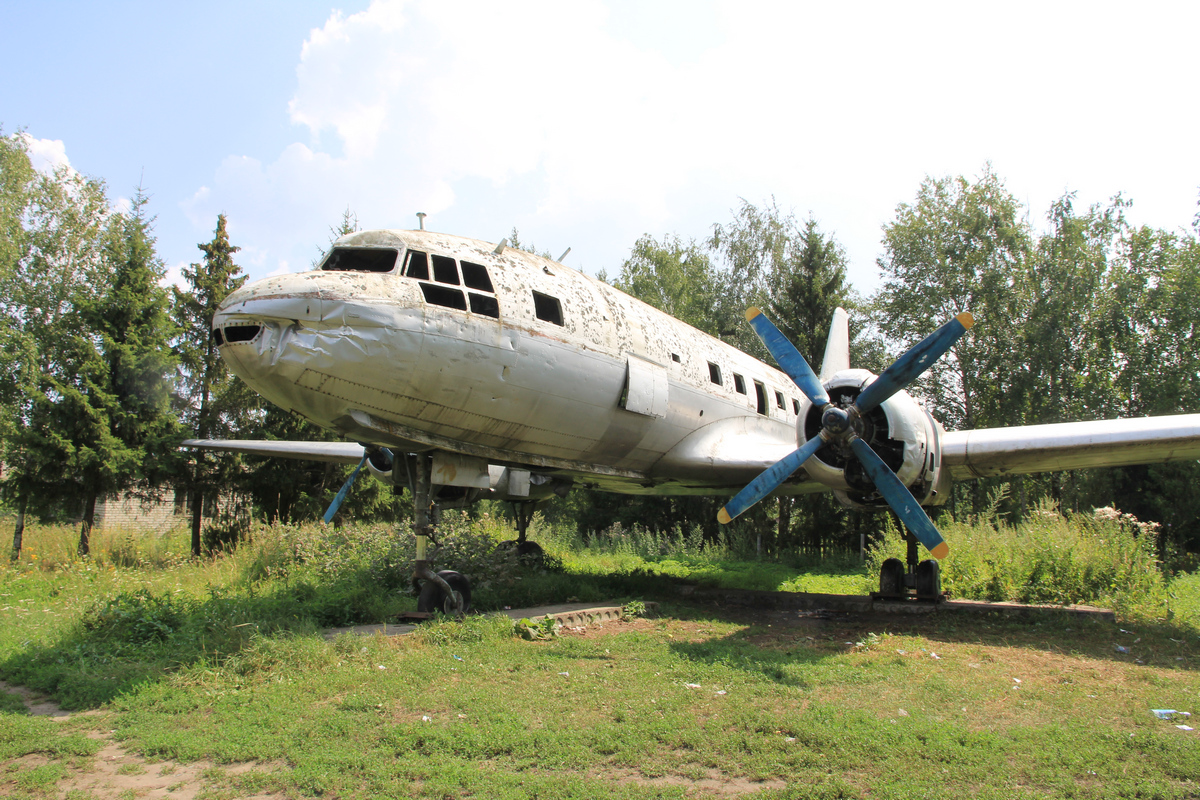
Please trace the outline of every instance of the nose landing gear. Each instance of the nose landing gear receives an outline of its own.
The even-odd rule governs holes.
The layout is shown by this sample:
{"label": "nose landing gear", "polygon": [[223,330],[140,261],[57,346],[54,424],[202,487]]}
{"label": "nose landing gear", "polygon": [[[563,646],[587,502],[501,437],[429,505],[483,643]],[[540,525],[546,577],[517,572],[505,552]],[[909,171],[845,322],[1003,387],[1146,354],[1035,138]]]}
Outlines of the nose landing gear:
{"label": "nose landing gear", "polygon": [[428,540],[433,530],[430,517],[432,508],[429,457],[423,454],[416,454],[412,487],[414,502],[414,520],[413,529],[416,536],[416,562],[413,575],[414,583],[423,581],[418,599],[418,611],[424,613],[439,611],[448,615],[462,616],[470,609],[471,597],[470,583],[466,577],[455,571],[445,570],[434,573],[427,557]]}

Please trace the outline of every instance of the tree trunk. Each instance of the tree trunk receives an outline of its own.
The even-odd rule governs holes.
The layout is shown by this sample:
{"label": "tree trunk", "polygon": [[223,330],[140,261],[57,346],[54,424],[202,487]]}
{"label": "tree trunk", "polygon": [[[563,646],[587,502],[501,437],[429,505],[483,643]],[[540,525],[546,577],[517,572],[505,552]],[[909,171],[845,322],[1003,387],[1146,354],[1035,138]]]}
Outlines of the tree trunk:
{"label": "tree trunk", "polygon": [[90,535],[94,524],[96,503],[97,499],[95,494],[90,494],[86,502],[84,514],[80,530],[80,538],[78,548],[78,554],[81,556],[87,556],[90,552]]}
{"label": "tree trunk", "polygon": [[22,495],[19,505],[14,530],[11,560],[15,561],[19,560],[23,544],[23,533],[25,525],[25,517],[27,505],[27,498]]}
{"label": "tree trunk", "polygon": [[191,492],[190,500],[191,506],[191,552],[194,557],[199,557],[201,554],[201,533],[203,502],[203,491],[199,488],[194,488]]}
{"label": "tree trunk", "polygon": [[791,545],[790,533],[791,515],[791,510],[793,498],[781,496],[777,499],[779,504],[778,511],[777,533],[776,540],[776,551],[778,552]]}

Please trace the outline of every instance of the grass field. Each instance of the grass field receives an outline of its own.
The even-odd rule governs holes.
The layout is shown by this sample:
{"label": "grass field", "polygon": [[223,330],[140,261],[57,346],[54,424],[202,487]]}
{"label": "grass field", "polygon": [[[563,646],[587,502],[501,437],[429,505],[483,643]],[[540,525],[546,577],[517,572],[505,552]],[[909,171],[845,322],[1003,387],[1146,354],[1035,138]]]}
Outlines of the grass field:
{"label": "grass field", "polygon": [[[1152,708],[1200,712],[1200,634],[1191,611],[1199,594],[1193,575],[1148,581],[1144,602],[1129,597],[1116,625],[1049,614],[1034,622],[733,611],[681,604],[664,576],[734,586],[860,591],[870,568],[846,557],[824,567],[740,561],[687,544],[631,539],[566,549],[566,534],[542,531],[563,570],[531,570],[495,562],[479,593],[485,604],[512,592],[527,600],[659,600],[659,614],[567,632],[543,642],[516,638],[507,617],[491,616],[435,623],[408,637],[322,637],[323,626],[377,619],[414,604],[402,591],[404,546],[372,531],[264,530],[232,555],[195,563],[179,555],[182,537],[156,539],[118,532],[99,538],[94,558],[82,563],[70,555],[70,530],[36,529],[21,563],[0,569],[0,679],[52,696],[77,713],[62,722],[29,715],[14,689],[0,693],[0,795],[20,798],[137,796],[156,780],[175,788],[165,796],[386,797],[1194,797],[1200,795],[1200,733],[1178,729],[1192,718],[1158,719]],[[496,519],[449,524],[445,544],[462,561],[482,560],[486,542],[511,535]],[[1094,564],[1062,571],[1065,587],[1079,571],[1104,572]],[[1137,562],[1122,542],[1125,564]]]}

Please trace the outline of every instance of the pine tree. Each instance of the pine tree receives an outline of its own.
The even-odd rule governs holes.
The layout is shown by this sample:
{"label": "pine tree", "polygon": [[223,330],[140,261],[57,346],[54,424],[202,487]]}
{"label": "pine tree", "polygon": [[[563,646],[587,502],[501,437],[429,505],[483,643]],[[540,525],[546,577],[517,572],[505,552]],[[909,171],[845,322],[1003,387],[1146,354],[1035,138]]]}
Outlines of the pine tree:
{"label": "pine tree", "polygon": [[71,340],[70,357],[76,368],[73,375],[57,380],[62,399],[52,415],[71,454],[85,508],[78,551],[87,555],[97,499],[113,492],[149,492],[177,468],[180,428],[170,406],[170,377],[176,363],[169,346],[173,333],[165,292],[158,284],[165,270],[153,247],[152,221],[144,212],[149,199],[139,187],[130,213],[113,215],[103,257],[112,277],[106,292],[96,299],[82,299],[76,314],[81,325]]}
{"label": "pine tree", "polygon": [[[194,263],[181,270],[191,289],[185,291],[173,287],[173,315],[179,330],[174,349],[180,361],[181,414],[184,428],[198,438],[218,438],[231,437],[244,430],[258,400],[245,384],[230,373],[220,357],[212,332],[212,319],[221,302],[247,280],[232,257],[241,249],[229,243],[226,215],[220,214],[212,241],[196,245],[204,253],[202,263]],[[191,548],[194,556],[201,555],[201,522],[205,501],[214,499],[219,487],[231,484],[239,474],[241,461],[236,454],[209,454],[198,452],[187,477],[191,517]]]}

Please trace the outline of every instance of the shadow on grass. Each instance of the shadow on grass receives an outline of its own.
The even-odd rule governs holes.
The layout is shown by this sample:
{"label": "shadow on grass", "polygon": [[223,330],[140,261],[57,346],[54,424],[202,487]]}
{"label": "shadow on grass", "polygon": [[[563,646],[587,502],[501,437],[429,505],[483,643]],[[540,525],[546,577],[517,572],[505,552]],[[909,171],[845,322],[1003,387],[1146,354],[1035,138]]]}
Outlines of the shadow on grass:
{"label": "shadow on grass", "polygon": [[[402,591],[409,586],[399,569],[391,580],[353,570],[326,581],[276,580],[237,589],[210,588],[206,598],[187,598],[168,591],[152,592],[145,589],[100,599],[58,637],[46,643],[34,643],[0,662],[0,678],[49,694],[66,710],[95,709],[143,683],[157,681],[179,669],[207,663],[217,664],[243,650],[256,636],[313,635],[331,627],[383,622],[415,607],[415,597]],[[651,596],[664,587],[660,577],[643,575],[580,576],[549,570],[528,569],[516,573],[511,580],[476,591],[476,609],[484,611],[578,600],[584,602]]]}
{"label": "shadow on grass", "polygon": [[153,682],[180,668],[206,662],[218,662],[240,651],[256,636],[314,633],[325,627],[378,621],[414,607],[415,601],[382,584],[351,574],[323,584],[299,581],[234,591],[210,588],[208,597],[200,599],[182,597],[168,591],[157,593],[144,589],[98,600],[56,640],[32,645],[0,662],[0,678],[48,693],[66,710],[97,708],[144,682]]}
{"label": "shadow on grass", "polygon": [[1169,669],[1200,670],[1200,641],[1193,630],[1162,622],[1122,623],[1083,619],[1065,612],[1047,611],[1036,620],[1006,617],[1000,614],[940,618],[930,615],[912,616],[734,608],[695,604],[675,605],[662,610],[679,620],[715,621],[746,626],[722,639],[673,643],[671,649],[686,659],[730,665],[788,686],[803,683],[790,669],[792,665],[811,663],[854,650],[859,642],[869,642],[873,636],[894,635],[921,637],[935,643],[1014,648]]}

